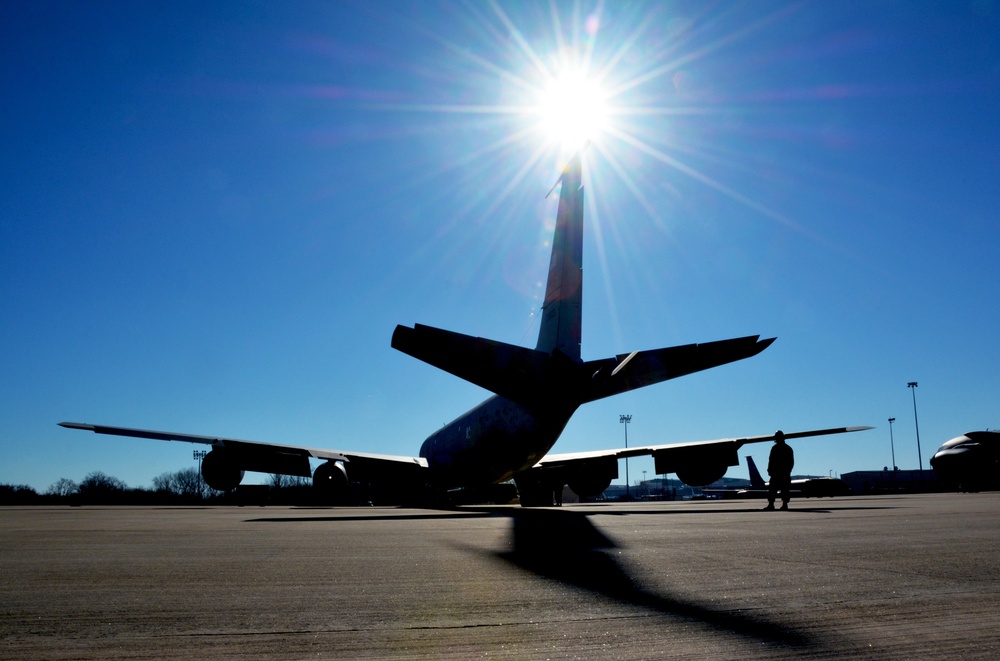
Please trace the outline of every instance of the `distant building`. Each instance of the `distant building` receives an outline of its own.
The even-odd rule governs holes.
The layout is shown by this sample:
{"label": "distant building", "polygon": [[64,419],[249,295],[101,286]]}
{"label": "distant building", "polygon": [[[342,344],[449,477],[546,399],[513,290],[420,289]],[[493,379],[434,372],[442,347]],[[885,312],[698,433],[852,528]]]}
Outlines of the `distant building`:
{"label": "distant building", "polygon": [[627,497],[632,500],[687,500],[699,493],[700,489],[689,487],[679,480],[665,477],[659,477],[643,481],[638,481],[628,489],[628,497],[625,485],[611,484],[596,500],[611,501],[623,500]]}
{"label": "distant building", "polygon": [[749,488],[751,484],[750,480],[743,478],[732,478],[724,477],[702,488],[707,489],[734,489]]}
{"label": "distant building", "polygon": [[850,486],[854,495],[869,495],[878,494],[938,492],[944,489],[932,470],[893,470],[884,469],[880,471],[857,471],[841,474],[841,479]]}

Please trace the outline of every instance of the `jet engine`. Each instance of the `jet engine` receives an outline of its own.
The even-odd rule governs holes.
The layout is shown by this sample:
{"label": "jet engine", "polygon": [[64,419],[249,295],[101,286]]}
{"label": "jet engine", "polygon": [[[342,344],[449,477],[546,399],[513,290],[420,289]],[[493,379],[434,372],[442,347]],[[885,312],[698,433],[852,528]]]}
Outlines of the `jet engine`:
{"label": "jet engine", "polygon": [[609,486],[613,478],[610,476],[589,475],[573,478],[568,484],[569,488],[578,496],[582,498],[595,497],[604,492]]}
{"label": "jet engine", "polygon": [[203,458],[201,466],[202,476],[205,482],[210,488],[220,491],[229,491],[236,488],[241,482],[244,476],[244,472],[240,467],[234,456],[221,447],[212,450]]}
{"label": "jet engine", "polygon": [[572,468],[566,476],[566,483],[573,492],[581,498],[594,497],[599,495],[607,489],[613,479],[618,478],[618,464],[617,459],[612,457],[588,462]]}
{"label": "jet engine", "polygon": [[653,453],[656,474],[675,473],[680,480],[690,486],[700,487],[708,485],[722,478],[730,467],[739,465],[737,450],[740,445],[734,443],[725,445],[699,446],[666,449],[662,451]]}
{"label": "jet engine", "polygon": [[343,462],[327,461],[318,466],[313,475],[313,487],[314,493],[319,501],[325,503],[341,503],[347,498],[349,483],[346,467]]}
{"label": "jet engine", "polygon": [[676,474],[679,479],[687,485],[697,487],[706,486],[720,479],[726,474],[728,467],[726,464],[703,463],[705,464],[692,464],[676,470]]}

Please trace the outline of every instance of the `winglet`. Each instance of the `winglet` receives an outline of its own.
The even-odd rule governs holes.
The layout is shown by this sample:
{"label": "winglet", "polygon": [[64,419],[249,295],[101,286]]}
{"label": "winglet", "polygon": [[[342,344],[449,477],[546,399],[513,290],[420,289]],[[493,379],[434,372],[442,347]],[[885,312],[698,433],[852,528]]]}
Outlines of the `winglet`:
{"label": "winglet", "polygon": [[77,429],[91,431],[95,431],[95,426],[89,424],[70,422],[62,422],[57,424],[63,428]]}

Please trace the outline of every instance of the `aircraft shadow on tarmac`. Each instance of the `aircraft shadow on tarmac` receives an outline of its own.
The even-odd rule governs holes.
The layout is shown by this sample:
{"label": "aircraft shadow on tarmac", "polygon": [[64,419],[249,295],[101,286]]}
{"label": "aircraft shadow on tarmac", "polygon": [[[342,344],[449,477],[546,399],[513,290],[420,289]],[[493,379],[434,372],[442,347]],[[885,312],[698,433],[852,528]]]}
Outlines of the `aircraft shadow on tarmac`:
{"label": "aircraft shadow on tarmac", "polygon": [[[685,514],[689,515],[696,514],[700,516],[741,513],[751,514],[764,508],[761,507],[748,508],[718,508],[693,507],[689,509],[673,509],[666,511],[621,508],[590,513],[605,516],[624,516],[654,515],[667,516]],[[797,506],[793,504],[787,514],[831,514],[836,512],[853,511],[863,511],[897,509],[896,507],[870,506],[846,506],[824,507],[819,506],[807,507]]]}
{"label": "aircraft shadow on tarmac", "polygon": [[392,510],[390,514],[381,509],[379,513],[336,516],[287,516],[259,517],[246,519],[246,523],[285,523],[289,524],[313,522],[377,521],[405,520],[409,521],[424,520],[437,520],[455,518],[480,518],[497,516],[494,512],[475,510],[464,510],[460,511],[450,510],[433,511],[411,510]]}
{"label": "aircraft shadow on tarmac", "polygon": [[[521,516],[533,516],[539,512],[557,515],[561,513],[586,519],[587,514],[574,512],[569,508],[555,510],[547,509],[524,509],[507,506],[464,506],[459,508],[437,509],[412,509],[404,507],[379,508],[370,514],[298,516],[299,511],[330,511],[328,507],[312,510],[308,508],[294,509],[295,515],[247,518],[246,522],[290,523],[389,520],[438,520],[444,518],[507,517],[515,520]],[[591,511],[596,505],[588,504],[589,514],[598,514],[604,516],[671,516],[687,514],[710,515],[755,512],[754,508],[711,508],[700,506],[683,509],[657,510],[633,508],[616,503],[598,511]],[[793,507],[790,513],[817,514],[827,514],[842,511],[896,509],[892,507],[868,505],[860,506],[849,506],[839,503],[831,507]]]}
{"label": "aircraft shadow on tarmac", "polygon": [[512,550],[494,553],[496,557],[527,572],[583,590],[623,604],[641,607],[653,612],[677,617],[705,628],[738,636],[757,644],[804,649],[829,648],[831,641],[800,632],[762,616],[722,610],[675,596],[656,592],[642,586],[623,564],[610,551],[618,546],[590,522],[586,515],[565,510],[523,510],[512,513]]}
{"label": "aircraft shadow on tarmac", "polygon": [[[482,507],[447,511],[405,510],[341,516],[291,516],[250,518],[247,522],[293,523],[297,522],[379,520],[403,519],[410,520],[454,518],[504,517],[512,519],[511,543],[507,550],[489,553],[478,549],[467,549],[493,558],[542,578],[558,582],[620,603],[675,617],[705,628],[741,637],[753,643],[804,650],[830,649],[834,641],[798,631],[761,615],[728,611],[644,587],[611,550],[618,548],[617,544],[598,529],[588,518],[588,513],[575,512],[570,509],[531,509]],[[602,515],[637,514],[663,516],[665,512],[626,507],[615,507],[598,513]],[[754,512],[746,509],[698,509],[671,511],[670,515],[682,513]],[[793,512],[828,514],[832,509],[804,508]],[[873,509],[869,507],[848,507],[845,509]]]}

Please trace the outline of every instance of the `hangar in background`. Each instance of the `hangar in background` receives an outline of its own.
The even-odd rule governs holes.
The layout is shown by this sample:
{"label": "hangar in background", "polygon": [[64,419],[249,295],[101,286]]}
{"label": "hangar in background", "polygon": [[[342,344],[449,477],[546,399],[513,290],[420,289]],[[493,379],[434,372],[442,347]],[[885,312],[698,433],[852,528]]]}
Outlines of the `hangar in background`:
{"label": "hangar in background", "polygon": [[919,493],[938,492],[944,490],[943,484],[939,482],[937,475],[931,470],[899,470],[893,471],[886,468],[880,471],[855,471],[841,474],[840,479],[850,487],[854,495],[880,495],[896,493]]}

